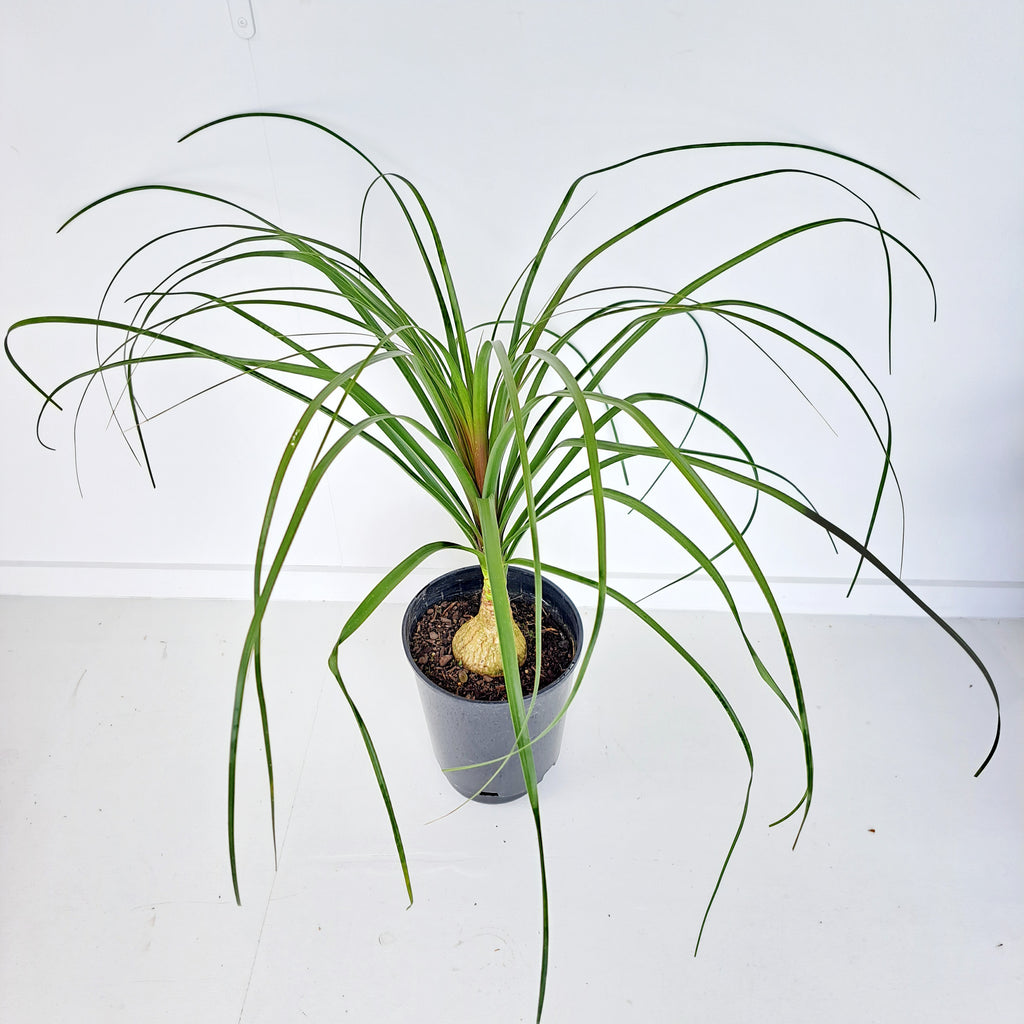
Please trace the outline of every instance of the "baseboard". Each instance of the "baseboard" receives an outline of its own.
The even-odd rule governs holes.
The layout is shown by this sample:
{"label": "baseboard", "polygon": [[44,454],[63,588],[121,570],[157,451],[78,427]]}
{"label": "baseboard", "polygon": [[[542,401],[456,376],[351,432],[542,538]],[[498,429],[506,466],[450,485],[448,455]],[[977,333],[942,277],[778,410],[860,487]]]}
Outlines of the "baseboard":
{"label": "baseboard", "polygon": [[[252,600],[251,566],[243,564],[112,563],[0,561],[0,593],[25,596],[199,598]],[[769,580],[781,608],[789,613],[923,615],[914,603],[886,580],[867,577],[860,580],[848,598],[849,580],[834,578],[776,577]],[[907,580],[908,585],[929,605],[944,616],[982,618],[1024,618],[1024,581]],[[289,566],[282,573],[274,596],[280,600],[359,601],[381,577],[386,569],[312,566]],[[725,607],[717,587],[709,580],[696,577],[660,591],[668,579],[653,574],[610,577],[610,584],[635,600],[650,595],[642,603],[650,609],[717,610]],[[726,579],[737,605],[744,611],[767,610],[759,589],[751,578],[730,575]],[[403,603],[447,565],[417,570],[395,590],[390,600]],[[586,587],[566,586],[582,606],[594,605],[595,593]]]}

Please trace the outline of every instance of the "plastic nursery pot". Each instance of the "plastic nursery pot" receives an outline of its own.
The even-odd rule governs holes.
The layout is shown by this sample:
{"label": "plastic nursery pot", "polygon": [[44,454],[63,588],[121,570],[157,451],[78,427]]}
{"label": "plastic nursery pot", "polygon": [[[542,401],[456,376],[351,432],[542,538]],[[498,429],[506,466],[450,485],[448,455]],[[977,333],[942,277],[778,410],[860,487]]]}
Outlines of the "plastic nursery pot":
{"label": "plastic nursery pot", "polygon": [[[483,580],[479,565],[451,571],[425,586],[409,605],[403,618],[402,633],[405,652],[414,672],[436,759],[443,770],[478,764],[508,755],[515,742],[507,701],[472,701],[447,691],[430,680],[415,663],[410,652],[410,640],[417,621],[428,608],[447,599],[479,596]],[[557,716],[569,694],[583,639],[581,618],[572,600],[558,587],[545,578],[542,582],[543,608],[571,633],[574,646],[573,661],[559,678],[525,700],[531,738],[541,734]],[[524,795],[526,788],[518,753],[513,755],[492,780],[497,763],[445,772],[445,777],[461,795],[492,803],[505,802]],[[532,745],[538,781],[555,764],[560,748],[565,718]],[[507,581],[509,598],[534,600],[534,573],[521,568],[509,567]]]}

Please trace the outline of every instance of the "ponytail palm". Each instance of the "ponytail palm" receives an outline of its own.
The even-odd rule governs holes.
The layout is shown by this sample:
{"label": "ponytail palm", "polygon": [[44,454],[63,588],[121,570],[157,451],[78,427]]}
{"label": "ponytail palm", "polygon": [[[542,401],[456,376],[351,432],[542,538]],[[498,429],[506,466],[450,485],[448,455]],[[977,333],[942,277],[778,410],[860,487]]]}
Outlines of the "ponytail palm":
{"label": "ponytail palm", "polygon": [[[415,316],[353,246],[345,247],[283,227],[220,196],[172,185],[140,185],[106,195],[77,213],[148,191],[163,191],[220,211],[222,217],[158,235],[133,251],[116,272],[96,317],[40,316],[16,322],[4,345],[13,367],[43,396],[43,410],[60,409],[69,387],[101,380],[127,442],[149,469],[139,389],[157,365],[190,359],[219,364],[234,378],[249,378],[298,402],[300,416],[280,456],[267,499],[254,563],[253,612],[237,669],[228,772],[228,839],[234,894],[240,899],[235,844],[235,785],[239,725],[250,678],[261,717],[273,821],[273,771],[260,651],[263,616],[310,502],[327,473],[343,473],[350,444],[367,443],[447,512],[453,533],[411,551],[373,587],[343,624],[328,664],[358,724],[390,822],[409,897],[412,892],[407,860],[382,765],[339,665],[341,646],[416,568],[443,549],[458,549],[480,562],[484,583],[480,614],[452,646],[465,667],[504,678],[513,728],[537,835],[544,921],[537,1019],[543,1006],[548,954],[547,899],[540,808],[520,672],[526,644],[512,617],[505,572],[514,563],[569,580],[593,592],[594,623],[567,706],[585,680],[609,600],[629,610],[668,643],[722,707],[749,768],[734,833],[711,898],[712,902],[746,821],[754,761],[750,740],[721,683],[635,599],[609,586],[608,516],[623,508],[683,556],[687,575],[700,574],[714,584],[756,673],[790,715],[803,752],[804,784],[788,814],[806,820],[814,789],[814,765],[803,683],[781,608],[747,536],[758,509],[766,500],[798,513],[859,555],[907,594],[968,654],[997,700],[995,738],[980,773],[998,744],[998,696],[988,671],[964,640],[873,554],[869,547],[884,493],[894,482],[890,418],[880,390],[845,344],[782,308],[713,291],[728,284],[730,272],[803,236],[833,231],[860,232],[875,240],[892,313],[892,262],[898,258],[928,274],[916,255],[882,226],[871,205],[834,177],[798,164],[777,166],[714,181],[659,206],[580,254],[567,272],[550,273],[552,243],[576,210],[581,185],[640,165],[698,151],[747,150],[853,168],[894,189],[909,191],[893,178],[856,160],[811,146],[755,142],[684,145],[646,153],[583,175],[569,187],[537,248],[493,320],[465,323],[441,237],[426,202],[410,180],[383,171],[349,141],[313,120],[266,112],[221,118],[194,131],[252,117],[280,119],[325,134],[366,163],[372,188],[386,190],[402,218],[433,304],[428,317]],[[877,471],[867,519],[857,535],[821,516],[794,482],[756,460],[744,438],[704,406],[704,382],[718,332],[729,331],[779,372],[787,355],[812,364],[844,394],[878,445]],[[816,180],[857,203],[860,214],[809,220],[749,241],[725,259],[667,288],[589,284],[611,250],[726,193],[783,179]],[[614,370],[667,330],[695,341],[705,366],[695,394],[679,395],[656,365],[647,389],[617,394]],[[95,331],[98,361],[50,388],[37,382],[12,351],[13,336],[38,339],[40,329],[78,325]],[[786,672],[774,674],[755,648],[720,560],[728,553],[742,562],[773,622]],[[133,300],[134,314],[122,319],[107,312],[114,289],[137,260],[187,240],[195,243],[195,254]],[[637,494],[628,481],[631,466],[674,476],[714,528],[713,542],[699,539],[687,519],[658,509],[657,488]],[[563,566],[541,541],[545,521],[576,508],[594,544],[590,572]],[[278,273],[288,284],[226,291],[218,282],[254,271]],[[212,319],[232,323],[223,346],[204,343],[199,327]],[[294,455],[304,439],[319,440],[312,462],[299,464]],[[400,406],[390,397],[397,374],[405,394]],[[312,319],[319,325],[314,333],[292,327]],[[533,640],[539,666],[543,630]]]}

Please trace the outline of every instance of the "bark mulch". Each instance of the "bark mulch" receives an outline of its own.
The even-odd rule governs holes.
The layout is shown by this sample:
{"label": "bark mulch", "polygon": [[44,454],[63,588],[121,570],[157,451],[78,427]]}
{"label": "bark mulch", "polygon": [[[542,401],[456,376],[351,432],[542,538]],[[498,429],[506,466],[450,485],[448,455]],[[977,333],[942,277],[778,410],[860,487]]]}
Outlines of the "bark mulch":
{"label": "bark mulch", "polygon": [[[489,701],[502,701],[506,699],[506,689],[503,677],[484,676],[464,669],[452,655],[451,640],[458,628],[475,614],[479,606],[479,594],[471,597],[443,601],[427,609],[413,628],[410,646],[413,659],[428,678],[446,690],[470,700]],[[571,663],[575,652],[571,634],[545,609],[542,614],[542,661],[540,677],[541,690],[557,679]],[[527,696],[533,693],[535,673],[534,607],[532,601],[512,601],[513,616],[525,636],[527,644],[526,660],[520,668],[523,693]]]}

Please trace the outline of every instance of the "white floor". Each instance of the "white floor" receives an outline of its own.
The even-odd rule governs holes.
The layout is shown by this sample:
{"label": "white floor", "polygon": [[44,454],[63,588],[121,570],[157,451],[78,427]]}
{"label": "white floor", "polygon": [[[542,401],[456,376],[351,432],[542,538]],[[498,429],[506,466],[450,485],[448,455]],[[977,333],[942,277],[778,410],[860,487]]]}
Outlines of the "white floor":
{"label": "white floor", "polygon": [[[325,664],[345,606],[281,603],[268,621],[266,663],[275,756],[279,866],[274,868],[255,703],[243,723],[239,840],[243,907],[232,900],[225,842],[226,767],[233,675],[248,613],[235,602],[5,599],[0,611],[0,1022],[157,1022],[518,1022],[534,1018],[539,954],[539,887],[533,828],[526,804],[461,807],[433,763],[414,687],[396,641],[401,609],[387,606],[354,640],[341,661],[381,752],[409,854],[416,902],[409,910],[381,802],[349,712]],[[1003,695],[1003,745],[983,776],[972,778],[990,743],[995,714],[984,682],[946,636],[922,619],[794,617],[791,623],[816,742],[816,791],[810,818],[794,853],[795,822],[767,829],[802,793],[799,735],[755,675],[732,624],[721,615],[686,613],[669,619],[729,691],[748,726],[758,765],[748,823],[711,915],[698,957],[691,956],[700,920],[739,814],[747,775],[742,750],[717,704],[666,648],[619,615],[614,616],[567,726],[561,759],[541,786],[553,925],[545,1022],[717,1022],[998,1024],[1021,1021],[1024,992],[1024,620],[958,623],[994,673]],[[766,619],[754,617],[751,632],[772,665],[779,664]]]}

